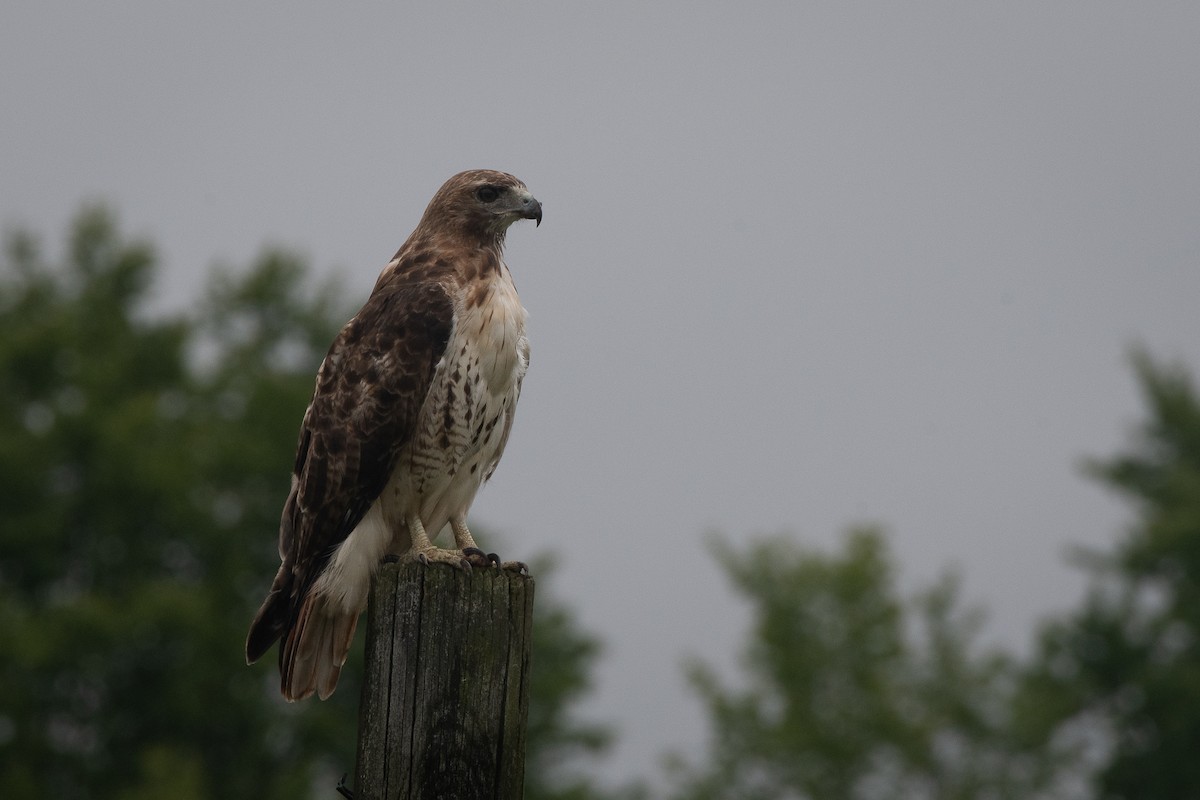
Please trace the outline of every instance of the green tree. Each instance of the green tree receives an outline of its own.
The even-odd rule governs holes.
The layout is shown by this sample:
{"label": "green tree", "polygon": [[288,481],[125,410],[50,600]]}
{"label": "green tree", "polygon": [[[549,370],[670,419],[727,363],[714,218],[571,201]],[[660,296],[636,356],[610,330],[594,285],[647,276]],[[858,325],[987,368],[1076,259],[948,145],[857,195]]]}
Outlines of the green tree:
{"label": "green tree", "polygon": [[1196,757],[1200,734],[1200,402],[1188,374],[1181,368],[1160,365],[1141,352],[1133,360],[1149,413],[1127,453],[1089,464],[1090,474],[1132,502],[1137,516],[1111,552],[1082,554],[1081,561],[1090,574],[1090,588],[1081,609],[1045,627],[1023,694],[1024,712],[1032,736],[1076,759],[1076,774],[1091,776],[1093,785],[1086,794],[1107,798],[1190,798],[1200,796],[1200,761]]}
{"label": "green tree", "polygon": [[785,799],[1025,797],[1047,770],[1036,750],[1023,749],[1009,734],[1009,704],[1015,666],[995,653],[977,653],[972,638],[979,625],[978,613],[960,609],[956,580],[949,577],[909,601],[896,592],[892,559],[878,530],[851,531],[841,552],[830,556],[800,548],[784,537],[761,541],[739,553],[717,540],[714,553],[739,593],[751,602],[753,623],[742,657],[743,688],[729,688],[703,663],[692,663],[688,673],[709,714],[709,751],[698,764],[675,759],[677,798]]}
{"label": "green tree", "polygon": [[588,668],[600,653],[600,641],[581,631],[573,611],[547,593],[547,582],[540,576],[553,575],[554,559],[544,555],[531,564],[531,572],[538,577],[535,608],[533,668],[530,679],[531,701],[528,718],[525,800],[598,800],[610,796],[579,769],[580,762],[606,751],[612,740],[612,731],[605,726],[578,720],[571,707],[591,690],[592,678]]}
{"label": "green tree", "polygon": [[[327,797],[340,774],[353,769],[361,652],[356,648],[331,701],[290,706],[278,697],[277,677],[269,664],[247,669],[241,655],[246,629],[278,562],[273,539],[293,457],[298,422],[311,392],[315,368],[348,309],[329,287],[312,288],[299,258],[280,252],[267,252],[246,271],[215,274],[206,297],[188,315],[151,315],[146,307],[157,271],[151,246],[122,239],[109,212],[91,207],[78,216],[60,264],[50,263],[29,234],[11,236],[0,278],[0,560],[0,780],[4,795],[89,800]],[[603,744],[603,730],[576,722],[568,706],[584,690],[597,647],[562,606],[542,594],[535,623],[535,676],[531,706],[530,764],[545,764],[547,753],[594,754]]]}

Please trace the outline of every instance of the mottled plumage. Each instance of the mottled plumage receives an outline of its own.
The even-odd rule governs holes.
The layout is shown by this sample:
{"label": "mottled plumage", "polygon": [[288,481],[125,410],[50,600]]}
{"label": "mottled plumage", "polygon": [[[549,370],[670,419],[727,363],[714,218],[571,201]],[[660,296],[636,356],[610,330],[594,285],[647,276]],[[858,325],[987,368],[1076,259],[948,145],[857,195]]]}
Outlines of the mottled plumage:
{"label": "mottled plumage", "polygon": [[[524,311],[501,253],[506,230],[518,218],[541,220],[541,207],[519,180],[502,172],[475,170],[455,175],[435,194],[416,229],[382,272],[367,302],[335,339],[318,372],[314,394],[302,422],[291,489],[282,514],[279,535],[281,566],[247,637],[246,657],[253,664],[280,638],[281,691],[289,701],[317,694],[323,699],[333,692],[367,597],[371,575],[386,554],[460,563],[475,545],[465,518],[479,486],[493,473],[505,447],[529,357]],[[458,550],[440,550],[429,542],[449,522]]]}

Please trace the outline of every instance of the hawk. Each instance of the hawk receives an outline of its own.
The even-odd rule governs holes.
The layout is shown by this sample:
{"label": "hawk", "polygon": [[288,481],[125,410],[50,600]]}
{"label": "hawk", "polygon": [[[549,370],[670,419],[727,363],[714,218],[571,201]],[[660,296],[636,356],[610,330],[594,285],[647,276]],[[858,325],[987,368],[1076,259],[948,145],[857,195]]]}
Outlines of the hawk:
{"label": "hawk", "polygon": [[[282,695],[291,702],[317,694],[324,700],[334,691],[378,564],[388,555],[480,567],[499,561],[480,552],[465,521],[478,488],[492,475],[504,451],[529,358],[524,312],[502,253],[507,228],[518,219],[542,220],[541,205],[517,177],[493,170],[472,170],[453,176],[437,191],[412,234],[381,273],[366,303],[337,335],[319,369],[313,396],[303,417],[292,478],[279,529],[280,566],[268,594],[251,625],[246,644],[247,663],[255,663],[278,640]],[[441,549],[430,541],[449,523],[457,549]]]}

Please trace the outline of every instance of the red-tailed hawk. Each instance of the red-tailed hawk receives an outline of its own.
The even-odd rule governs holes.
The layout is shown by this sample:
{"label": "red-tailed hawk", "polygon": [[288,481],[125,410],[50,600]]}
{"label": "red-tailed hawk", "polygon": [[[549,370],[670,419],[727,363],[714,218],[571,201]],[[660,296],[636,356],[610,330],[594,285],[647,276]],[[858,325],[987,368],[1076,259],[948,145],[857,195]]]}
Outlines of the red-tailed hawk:
{"label": "red-tailed hawk", "polygon": [[[336,337],[318,372],[314,394],[303,418],[290,491],[280,522],[279,551],[282,563],[248,634],[245,657],[253,664],[280,638],[281,694],[291,702],[317,693],[323,700],[333,692],[367,599],[371,577],[383,557],[391,555],[485,567],[495,560],[479,551],[465,521],[479,486],[492,475],[505,447],[529,357],[524,311],[501,253],[507,228],[518,219],[542,220],[541,206],[519,179],[499,171],[473,170],[451,177],[433,197],[417,227],[380,275],[366,304]],[[458,549],[442,550],[430,542],[449,523]]]}

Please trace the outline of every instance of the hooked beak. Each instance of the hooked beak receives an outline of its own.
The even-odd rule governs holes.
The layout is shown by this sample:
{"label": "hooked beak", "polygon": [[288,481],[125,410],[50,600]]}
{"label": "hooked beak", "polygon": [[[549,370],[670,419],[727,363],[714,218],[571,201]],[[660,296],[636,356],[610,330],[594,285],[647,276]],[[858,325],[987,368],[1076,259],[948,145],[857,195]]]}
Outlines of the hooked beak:
{"label": "hooked beak", "polygon": [[525,219],[532,219],[536,221],[535,227],[539,227],[542,220],[542,208],[540,203],[534,197],[530,196],[522,202],[521,217]]}

